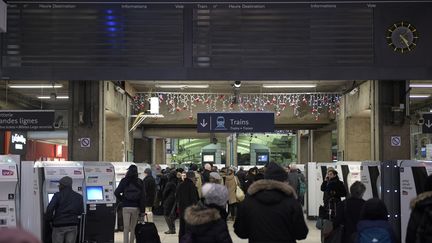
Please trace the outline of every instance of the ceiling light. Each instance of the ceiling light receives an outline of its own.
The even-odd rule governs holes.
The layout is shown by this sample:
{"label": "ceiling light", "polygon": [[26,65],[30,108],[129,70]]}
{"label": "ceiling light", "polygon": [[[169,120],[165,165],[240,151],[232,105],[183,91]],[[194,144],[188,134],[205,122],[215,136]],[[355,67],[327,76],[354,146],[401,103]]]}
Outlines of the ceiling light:
{"label": "ceiling light", "polygon": [[416,83],[418,84],[413,83],[413,84],[408,85],[412,88],[432,88],[432,84],[422,83]]}
{"label": "ceiling light", "polygon": [[[49,96],[37,96],[38,99],[50,99],[53,97]],[[69,99],[69,96],[58,96],[54,99]]]}
{"label": "ceiling light", "polygon": [[241,81],[238,80],[234,82],[233,86],[236,88],[240,88],[241,86]]}
{"label": "ceiling light", "polygon": [[315,84],[263,84],[262,87],[265,88],[316,88],[317,85]]}
{"label": "ceiling light", "polygon": [[202,89],[209,88],[209,86],[208,84],[202,85],[184,85],[186,84],[178,85],[165,84],[161,84],[159,85],[155,85],[155,87],[160,88],[165,88],[170,89],[168,88],[177,89],[184,89],[191,88]]}
{"label": "ceiling light", "polygon": [[48,88],[62,88],[63,86],[63,84],[12,84],[8,85],[9,88],[24,89],[31,89]]}
{"label": "ceiling light", "polygon": [[414,94],[409,96],[411,97],[409,98],[428,98],[431,96],[429,95],[420,95],[416,94],[418,95]]}

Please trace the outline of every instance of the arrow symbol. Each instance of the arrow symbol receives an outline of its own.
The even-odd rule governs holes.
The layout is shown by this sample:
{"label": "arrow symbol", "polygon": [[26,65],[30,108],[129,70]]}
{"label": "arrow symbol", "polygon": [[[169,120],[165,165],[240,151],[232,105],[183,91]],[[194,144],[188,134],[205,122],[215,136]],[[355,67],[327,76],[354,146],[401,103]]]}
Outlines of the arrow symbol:
{"label": "arrow symbol", "polygon": [[[208,124],[208,122],[207,124],[205,119],[204,118],[200,124],[202,127],[206,127]],[[431,125],[432,127],[432,124]]]}
{"label": "arrow symbol", "polygon": [[430,120],[427,120],[427,124],[426,122],[425,125],[427,128],[431,128],[432,126],[432,124]]}

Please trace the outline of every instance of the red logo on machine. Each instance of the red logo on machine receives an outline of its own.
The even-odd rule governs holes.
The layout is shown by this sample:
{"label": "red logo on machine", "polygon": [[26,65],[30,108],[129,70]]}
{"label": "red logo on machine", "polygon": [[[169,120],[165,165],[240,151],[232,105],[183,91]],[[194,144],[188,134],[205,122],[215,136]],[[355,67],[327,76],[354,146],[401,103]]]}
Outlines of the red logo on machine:
{"label": "red logo on machine", "polygon": [[82,172],[78,170],[74,170],[74,175],[81,175],[82,173]]}
{"label": "red logo on machine", "polygon": [[15,173],[11,170],[4,170],[3,168],[2,172],[2,176],[13,176],[14,174]]}

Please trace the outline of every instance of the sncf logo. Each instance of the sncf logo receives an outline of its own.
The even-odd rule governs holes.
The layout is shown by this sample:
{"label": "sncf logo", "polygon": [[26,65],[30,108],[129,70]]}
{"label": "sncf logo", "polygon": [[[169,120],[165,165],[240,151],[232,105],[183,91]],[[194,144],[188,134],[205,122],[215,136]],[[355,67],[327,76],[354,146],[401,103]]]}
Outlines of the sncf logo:
{"label": "sncf logo", "polygon": [[2,176],[13,176],[14,174],[15,173],[11,170],[4,170],[3,168],[2,172]]}
{"label": "sncf logo", "polygon": [[74,170],[74,175],[81,175],[82,173],[82,172],[78,170]]}

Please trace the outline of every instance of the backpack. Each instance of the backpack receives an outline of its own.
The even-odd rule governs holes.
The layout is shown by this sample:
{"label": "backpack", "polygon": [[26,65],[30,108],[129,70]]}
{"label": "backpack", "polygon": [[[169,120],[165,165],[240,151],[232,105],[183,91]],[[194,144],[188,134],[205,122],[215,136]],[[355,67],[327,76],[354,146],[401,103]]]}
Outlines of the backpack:
{"label": "backpack", "polygon": [[142,189],[137,185],[133,182],[129,182],[126,186],[123,193],[124,197],[129,201],[136,201],[140,199],[141,199]]}
{"label": "backpack", "polygon": [[425,209],[419,225],[418,224],[416,235],[416,243],[432,242],[432,205],[428,205]]}
{"label": "backpack", "polygon": [[389,226],[387,221],[377,220],[373,221],[360,221],[358,225],[358,243],[394,243],[393,238],[389,230]]}

